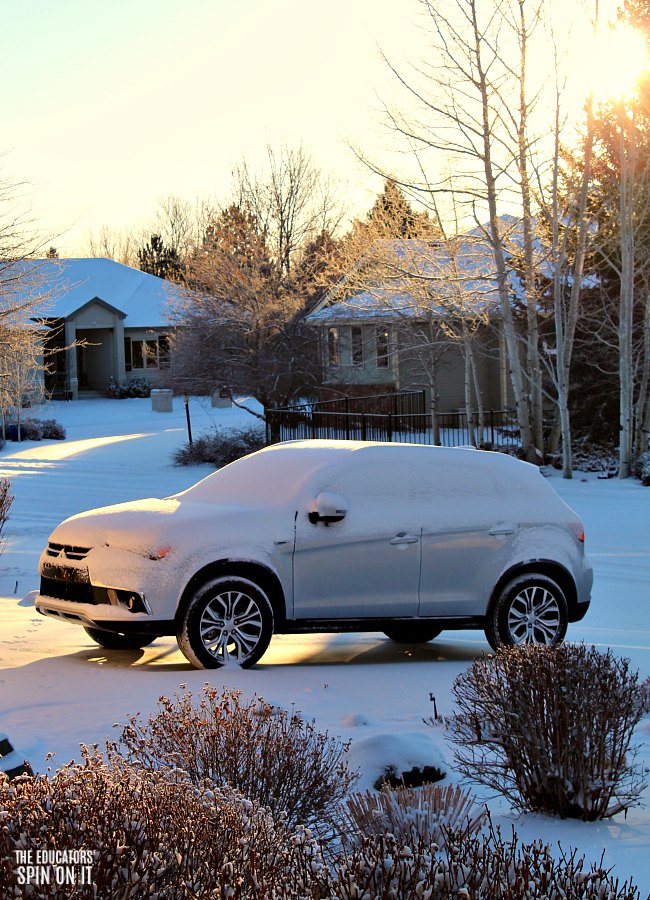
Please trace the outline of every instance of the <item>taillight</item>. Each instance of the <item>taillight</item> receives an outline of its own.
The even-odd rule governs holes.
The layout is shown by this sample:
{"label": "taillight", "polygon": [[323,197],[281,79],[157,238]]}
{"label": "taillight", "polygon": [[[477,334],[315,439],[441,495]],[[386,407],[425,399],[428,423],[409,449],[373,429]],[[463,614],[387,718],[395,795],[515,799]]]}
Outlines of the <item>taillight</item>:
{"label": "taillight", "polygon": [[581,544],[585,544],[585,535],[584,528],[577,525],[574,529],[575,536]]}

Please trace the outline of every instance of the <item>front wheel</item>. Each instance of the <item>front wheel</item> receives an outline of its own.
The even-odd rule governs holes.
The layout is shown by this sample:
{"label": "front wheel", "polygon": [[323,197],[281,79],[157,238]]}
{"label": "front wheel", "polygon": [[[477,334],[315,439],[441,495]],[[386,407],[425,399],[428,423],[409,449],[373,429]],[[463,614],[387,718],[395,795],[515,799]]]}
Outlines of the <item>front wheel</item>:
{"label": "front wheel", "polygon": [[400,643],[426,643],[438,637],[442,630],[441,628],[420,622],[406,623],[396,622],[384,629],[384,634],[393,641]]}
{"label": "front wheel", "polygon": [[131,633],[118,633],[90,627],[83,628],[91,639],[101,646],[107,649],[140,649],[150,644],[156,639],[156,635],[150,635]]}
{"label": "front wheel", "polygon": [[566,634],[568,623],[568,607],[564,593],[555,581],[545,575],[529,573],[515,578],[506,584],[489,611],[485,632],[492,649],[521,645],[553,645],[561,642]]}
{"label": "front wheel", "polygon": [[198,588],[186,607],[177,634],[179,647],[190,663],[197,668],[217,668],[232,662],[246,669],[255,664],[268,648],[273,632],[273,612],[268,597],[259,586],[245,578],[233,576],[225,576],[210,581]]}

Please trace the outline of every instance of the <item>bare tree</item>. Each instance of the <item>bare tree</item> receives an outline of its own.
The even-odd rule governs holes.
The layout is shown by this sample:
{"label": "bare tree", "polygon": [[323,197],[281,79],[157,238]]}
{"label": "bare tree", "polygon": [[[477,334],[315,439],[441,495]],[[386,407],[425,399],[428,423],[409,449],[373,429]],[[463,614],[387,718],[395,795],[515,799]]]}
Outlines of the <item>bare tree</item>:
{"label": "bare tree", "polygon": [[245,162],[235,172],[234,201],[212,212],[199,242],[185,257],[187,291],[175,310],[181,327],[174,340],[173,368],[176,382],[204,392],[225,386],[232,392],[254,395],[264,406],[282,405],[315,389],[319,372],[315,337],[303,320],[324,262],[334,246],[328,226],[334,227],[341,215],[330,187],[302,147],[293,150],[283,147],[278,154],[268,147],[268,169],[255,176]]}
{"label": "bare tree", "polygon": [[6,178],[0,181],[0,415],[3,437],[6,417],[10,414],[19,423],[24,400],[38,400],[42,394],[44,366],[40,336],[38,330],[41,318],[47,309],[48,295],[44,282],[43,261],[38,258],[50,244],[34,230],[34,223],[24,211],[24,185]]}
{"label": "bare tree", "polygon": [[[532,44],[541,42],[545,5],[541,0],[421,0],[424,17],[423,30],[430,45],[427,59],[418,65],[399,67],[385,60],[410,98],[410,107],[385,108],[388,124],[395,138],[410,151],[416,167],[403,173],[398,183],[431,210],[452,197],[455,208],[476,224],[493,255],[493,271],[507,351],[511,385],[525,458],[540,463],[544,452],[542,414],[545,395],[540,337],[539,244],[536,223],[541,211],[549,209],[553,201],[552,125],[537,111],[546,75],[534,72],[529,63]],[[585,203],[573,198],[572,209],[584,248]],[[570,365],[571,326],[562,339],[563,382]],[[519,320],[514,311],[515,292],[525,314]],[[579,297],[579,281],[573,293],[571,319]],[[376,171],[381,171],[365,154],[359,154]],[[579,250],[575,271],[581,269],[580,254]],[[516,221],[503,214],[516,212]],[[553,75],[552,64],[546,76]]]}
{"label": "bare tree", "polygon": [[114,230],[103,224],[96,233],[90,231],[87,236],[83,252],[85,256],[111,259],[124,265],[133,266],[137,264],[137,243],[131,230],[120,231]]}
{"label": "bare tree", "polygon": [[282,277],[289,276],[295,258],[301,247],[324,232],[335,234],[343,218],[343,209],[332,184],[316,166],[304,147],[291,148],[284,145],[277,151],[267,146],[267,163],[264,173],[254,174],[245,159],[235,170],[235,205],[250,211],[265,238]]}

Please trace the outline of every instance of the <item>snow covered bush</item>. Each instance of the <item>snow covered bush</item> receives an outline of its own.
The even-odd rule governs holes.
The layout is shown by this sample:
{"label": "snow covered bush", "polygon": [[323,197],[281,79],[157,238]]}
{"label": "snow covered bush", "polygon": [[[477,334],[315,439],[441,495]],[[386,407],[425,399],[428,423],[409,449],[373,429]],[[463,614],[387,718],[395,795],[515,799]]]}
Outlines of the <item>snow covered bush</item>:
{"label": "snow covered bush", "polygon": [[20,429],[20,440],[39,441],[43,439],[48,439],[63,440],[66,436],[66,432],[62,425],[53,419],[43,420],[27,418],[22,420],[19,427],[16,423],[8,423],[8,427],[13,426],[16,430]]}
{"label": "snow covered bush", "polygon": [[424,838],[407,843],[390,834],[366,837],[359,846],[340,854],[332,871],[329,893],[319,895],[344,900],[453,900],[544,900],[552,897],[576,900],[638,900],[639,892],[630,880],[620,885],[600,863],[590,868],[576,852],[559,854],[559,859],[555,859],[549,846],[540,842],[520,844],[515,834],[507,842],[490,823],[488,832],[479,834],[448,830],[445,847],[441,850]]}
{"label": "snow covered bush", "polygon": [[583,645],[562,644],[555,646],[526,646],[499,650],[495,656],[478,660],[454,681],[453,692],[458,708],[451,721],[456,761],[461,772],[503,794],[517,808],[590,821],[610,817],[637,804],[645,785],[642,767],[636,764],[636,753],[631,744],[634,729],[643,714],[644,692],[628,661]]}
{"label": "snow covered bush", "polygon": [[41,420],[42,434],[42,438],[46,440],[64,440],[66,437],[66,432],[64,427],[54,419]]}
{"label": "snow covered bush", "polygon": [[386,785],[378,792],[370,790],[351,794],[346,803],[346,810],[355,840],[362,836],[390,834],[407,844],[417,840],[421,837],[441,848],[445,845],[446,833],[449,829],[460,830],[470,834],[480,829],[485,817],[485,809],[476,806],[470,794],[457,786],[426,785],[420,788],[400,788],[396,790]]}
{"label": "snow covered bush", "polygon": [[[290,830],[280,821],[275,823],[269,813],[231,788],[193,784],[181,770],[148,770],[133,766],[118,756],[107,761],[95,750],[84,749],[84,762],[65,765],[52,774],[20,778],[10,782],[0,775],[0,896],[127,898],[196,898],[211,897],[253,900],[269,897],[297,898],[318,896],[311,888],[322,866],[317,847],[305,829]],[[50,873],[50,882],[23,888],[15,850],[32,851],[34,863],[42,851],[69,851],[67,859],[83,861],[64,868],[88,887],[58,885],[53,865],[37,867]]]}
{"label": "snow covered bush", "polygon": [[43,436],[43,429],[42,424],[38,419],[25,418],[20,425],[21,433],[21,440],[40,441]]}
{"label": "snow covered bush", "polygon": [[4,525],[8,517],[10,507],[13,500],[13,497],[10,492],[10,482],[6,479],[0,479],[0,552],[2,548],[2,542],[1,537]]}
{"label": "snow covered bush", "polygon": [[[388,834],[364,837],[357,846],[340,852],[325,866],[319,847],[307,828],[289,828],[281,816],[277,818],[230,787],[195,781],[179,768],[144,769],[114,754],[108,761],[95,749],[82,748],[83,762],[68,764],[51,773],[9,781],[0,774],[0,897],[30,897],[34,900],[74,897],[192,900],[211,897],[220,900],[403,900],[478,898],[482,900],[520,900],[526,898],[570,897],[576,900],[638,900],[639,894],[630,881],[620,886],[600,864],[588,868],[575,852],[554,858],[547,844],[520,845],[515,835],[506,842],[490,823],[486,833],[471,833],[465,828],[447,830],[442,850],[423,835],[407,841]],[[34,861],[47,860],[37,868],[50,877],[28,887],[21,885],[20,858],[15,851],[31,851]],[[57,885],[56,865],[46,861],[66,853],[66,873],[80,883]]]}
{"label": "snow covered bush", "polygon": [[265,432],[261,427],[250,426],[241,428],[223,429],[215,428],[213,432],[201,435],[192,442],[178,449],[174,455],[174,462],[178,465],[190,465],[208,463],[220,468],[248,454],[260,449],[266,445]]}
{"label": "snow covered bush", "polygon": [[151,385],[146,379],[138,377],[133,377],[125,382],[118,384],[111,380],[108,386],[110,396],[116,399],[133,398],[148,398],[151,394]]}
{"label": "snow covered bush", "polygon": [[639,478],[644,486],[650,486],[650,451],[646,451],[640,454],[635,464],[635,473],[637,478]]}
{"label": "snow covered bush", "polygon": [[163,696],[159,700],[160,711],[145,722],[135,715],[123,726],[120,741],[130,761],[150,769],[166,766],[181,766],[196,784],[209,777],[217,785],[229,785],[270,810],[274,816],[283,816],[290,828],[298,824],[322,827],[336,821],[341,804],[357,779],[356,773],[351,772],[344,759],[347,745],[316,730],[313,722],[305,722],[298,713],[275,708],[260,698],[244,701],[237,690],[224,689],[223,693],[205,684],[197,704],[191,691],[187,690],[171,699]]}

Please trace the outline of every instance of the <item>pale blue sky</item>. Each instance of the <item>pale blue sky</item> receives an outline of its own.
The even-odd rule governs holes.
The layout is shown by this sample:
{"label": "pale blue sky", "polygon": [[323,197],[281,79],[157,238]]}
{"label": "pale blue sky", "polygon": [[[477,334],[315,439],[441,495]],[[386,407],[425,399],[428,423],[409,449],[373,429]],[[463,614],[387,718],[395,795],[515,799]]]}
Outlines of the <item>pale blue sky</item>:
{"label": "pale blue sky", "polygon": [[3,176],[31,182],[30,200],[35,218],[65,256],[80,251],[89,230],[104,224],[114,228],[143,225],[159,199],[173,193],[192,201],[199,196],[224,197],[231,183],[230,171],[244,156],[255,163],[268,143],[305,144],[319,166],[346,181],[357,202],[371,201],[381,184],[358,165],[347,147],[348,139],[372,151],[381,143],[376,93],[391,79],[379,58],[377,43],[391,53],[400,53],[414,32],[417,5],[411,0],[111,0],[103,4],[79,0],[10,0],[3,5],[3,25],[0,35],[0,75],[3,85]]}

